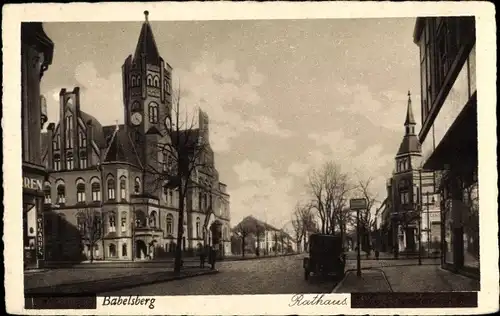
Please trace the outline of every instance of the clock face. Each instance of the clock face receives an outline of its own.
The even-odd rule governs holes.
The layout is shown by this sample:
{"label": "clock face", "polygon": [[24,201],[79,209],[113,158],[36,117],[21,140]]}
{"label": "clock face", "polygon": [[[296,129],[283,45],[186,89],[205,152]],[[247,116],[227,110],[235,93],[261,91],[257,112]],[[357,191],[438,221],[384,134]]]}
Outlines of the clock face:
{"label": "clock face", "polygon": [[138,112],[136,112],[132,114],[131,118],[131,122],[132,124],[137,126],[138,125],[142,122],[142,115]]}

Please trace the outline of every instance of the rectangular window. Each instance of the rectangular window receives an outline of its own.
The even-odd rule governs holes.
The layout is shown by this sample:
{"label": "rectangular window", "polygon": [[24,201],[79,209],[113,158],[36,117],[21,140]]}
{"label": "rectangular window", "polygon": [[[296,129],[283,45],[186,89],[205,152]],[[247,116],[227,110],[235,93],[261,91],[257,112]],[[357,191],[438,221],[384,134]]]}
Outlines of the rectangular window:
{"label": "rectangular window", "polygon": [[92,197],[93,201],[100,201],[101,199],[101,192],[99,191],[93,191],[92,193]]}
{"label": "rectangular window", "polygon": [[59,171],[61,168],[61,163],[60,158],[55,158],[54,161],[54,169],[55,171]]}
{"label": "rectangular window", "polygon": [[77,192],[77,202],[84,202],[85,200],[85,192]]}
{"label": "rectangular window", "polygon": [[66,169],[68,170],[72,170],[74,167],[73,157],[71,156],[67,156],[66,159]]}
{"label": "rectangular window", "polygon": [[86,155],[82,155],[80,158],[80,168],[83,169],[87,168],[88,166],[87,156]]}
{"label": "rectangular window", "polygon": [[126,219],[127,218],[123,217],[121,219],[121,232],[126,232],[127,228],[126,230],[127,227],[126,226]]}

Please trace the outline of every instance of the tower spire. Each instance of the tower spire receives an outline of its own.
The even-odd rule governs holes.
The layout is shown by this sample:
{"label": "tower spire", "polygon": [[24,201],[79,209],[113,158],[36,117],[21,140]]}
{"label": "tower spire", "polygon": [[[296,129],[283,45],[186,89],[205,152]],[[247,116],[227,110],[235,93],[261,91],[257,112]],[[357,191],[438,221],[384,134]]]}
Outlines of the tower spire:
{"label": "tower spire", "polygon": [[159,63],[160,57],[159,53],[152,31],[151,26],[149,22],[149,12],[144,10],[145,20],[143,23],[137,44],[134,56],[134,63],[140,63],[140,59],[144,56],[146,57],[146,63],[156,65]]}
{"label": "tower spire", "polygon": [[408,93],[408,101],[406,119],[404,124],[405,126],[412,125],[416,125],[416,121],[415,121],[412,109],[411,96],[411,94],[409,90]]}

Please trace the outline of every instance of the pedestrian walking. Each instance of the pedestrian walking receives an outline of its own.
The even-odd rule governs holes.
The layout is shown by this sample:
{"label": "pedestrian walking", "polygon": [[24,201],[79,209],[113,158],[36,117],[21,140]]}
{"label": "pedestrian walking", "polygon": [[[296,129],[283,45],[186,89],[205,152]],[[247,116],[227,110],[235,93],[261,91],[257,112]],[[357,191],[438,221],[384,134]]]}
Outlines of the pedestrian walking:
{"label": "pedestrian walking", "polygon": [[376,248],[375,253],[376,260],[379,260],[379,250],[377,249]]}
{"label": "pedestrian walking", "polygon": [[214,270],[215,268],[216,256],[216,252],[215,247],[211,247],[213,248],[210,248],[210,259],[211,269]]}

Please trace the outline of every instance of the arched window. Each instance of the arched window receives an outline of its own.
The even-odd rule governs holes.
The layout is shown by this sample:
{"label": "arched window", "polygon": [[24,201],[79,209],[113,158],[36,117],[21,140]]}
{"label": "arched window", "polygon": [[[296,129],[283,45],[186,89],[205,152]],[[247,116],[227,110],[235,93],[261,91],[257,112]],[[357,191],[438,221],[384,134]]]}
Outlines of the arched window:
{"label": "arched window", "polygon": [[200,211],[202,210],[203,194],[201,191],[198,194],[198,210]]}
{"label": "arched window", "polygon": [[206,193],[204,193],[204,210],[207,210],[208,208],[208,194]]}
{"label": "arched window", "polygon": [[86,139],[86,135],[82,132],[80,132],[79,135],[79,147],[82,148],[86,147],[87,145]]}
{"label": "arched window", "polygon": [[115,195],[115,185],[116,187],[115,180],[112,178],[108,178],[107,182],[107,186],[108,198],[109,200],[113,200],[116,198]]}
{"label": "arched window", "polygon": [[135,178],[134,187],[134,192],[135,194],[139,194],[141,189],[141,183],[139,177],[137,177]]}
{"label": "arched window", "polygon": [[141,81],[141,75],[137,75],[136,86],[140,87],[142,82]]}
{"label": "arched window", "polygon": [[149,122],[153,124],[157,123],[158,121],[158,104],[154,102],[151,102],[149,105]]}
{"label": "arched window", "polygon": [[171,205],[173,205],[174,204],[173,199],[174,201],[173,195],[174,193],[172,189],[170,189],[168,193],[169,195],[170,206]]}
{"label": "arched window", "polygon": [[164,181],[162,189],[163,189],[162,193],[164,201],[168,204],[167,205],[169,204],[168,196],[169,192],[168,183],[167,181]]}
{"label": "arched window", "polygon": [[128,244],[124,243],[122,245],[122,257],[127,257],[128,253],[127,255],[127,245]]}
{"label": "arched window", "polygon": [[137,210],[135,216],[136,227],[138,228],[142,228],[146,227],[146,218],[145,213],[141,210]]}
{"label": "arched window", "polygon": [[131,86],[134,87],[136,86],[136,78],[133,74],[131,77]]}
{"label": "arched window", "polygon": [[108,214],[109,232],[116,232],[116,213],[113,211],[112,211]]}
{"label": "arched window", "polygon": [[72,152],[68,152],[66,156],[66,169],[68,170],[72,170],[74,166],[73,156]]}
{"label": "arched window", "polygon": [[120,194],[121,200],[125,200],[127,199],[126,188],[126,178],[127,177],[123,176],[121,177],[120,178]]}
{"label": "arched window", "polygon": [[51,204],[51,186],[50,182],[46,182],[44,186],[44,196],[45,198],[44,203],[47,204]]}
{"label": "arched window", "polygon": [[88,166],[88,162],[87,153],[85,151],[81,151],[83,152],[80,152],[80,168],[82,169],[86,169]]}
{"label": "arched window", "polygon": [[72,115],[68,115],[65,119],[65,128],[66,144],[65,148],[69,149],[73,148],[73,139],[72,135],[73,127],[73,117]]}
{"label": "arched window", "polygon": [[121,211],[121,230],[122,232],[126,232],[127,228],[127,214],[124,210],[122,213]]}
{"label": "arched window", "polygon": [[166,232],[167,234],[172,235],[173,233],[173,218],[172,214],[167,214],[166,219]]}
{"label": "arched window", "polygon": [[77,203],[81,203],[85,202],[85,196],[86,198],[85,189],[85,182],[82,178],[78,179],[76,183],[77,195]]}
{"label": "arched window", "polygon": [[170,84],[167,78],[165,81],[165,89],[167,93],[168,94],[170,94],[171,93],[170,88]]}
{"label": "arched window", "polygon": [[148,86],[152,86],[153,84],[153,80],[152,75],[147,75],[147,84]]}
{"label": "arched window", "polygon": [[53,150],[59,150],[60,148],[60,134],[58,134],[55,136],[55,140],[53,140]]}
{"label": "arched window", "polygon": [[155,76],[153,80],[153,85],[156,87],[160,87],[159,78],[158,76]]}
{"label": "arched window", "polygon": [[96,180],[92,180],[91,183],[92,197],[92,201],[97,202],[97,201],[101,201],[101,190],[100,183],[98,179],[94,178]]}
{"label": "arched window", "polygon": [[140,106],[139,102],[135,101],[132,105],[131,110],[131,112],[136,112],[140,111]]}
{"label": "arched window", "polygon": [[57,185],[57,203],[60,204],[64,204],[66,203],[65,192],[65,187],[64,183],[61,183]]}
{"label": "arched window", "polygon": [[111,257],[115,257],[117,256],[116,249],[116,245],[112,243],[112,244],[109,245],[109,256]]}
{"label": "arched window", "polygon": [[157,222],[157,215],[156,211],[152,211],[150,214],[149,219],[149,226],[155,228],[156,228]]}
{"label": "arched window", "polygon": [[196,220],[196,237],[199,238],[200,238],[201,234],[201,221],[199,217],[197,217]]}

